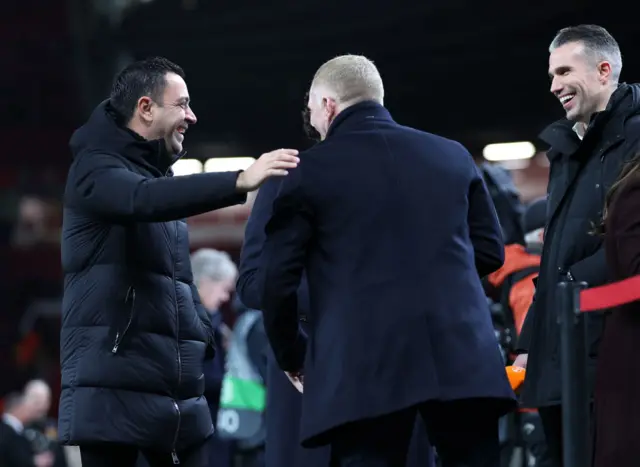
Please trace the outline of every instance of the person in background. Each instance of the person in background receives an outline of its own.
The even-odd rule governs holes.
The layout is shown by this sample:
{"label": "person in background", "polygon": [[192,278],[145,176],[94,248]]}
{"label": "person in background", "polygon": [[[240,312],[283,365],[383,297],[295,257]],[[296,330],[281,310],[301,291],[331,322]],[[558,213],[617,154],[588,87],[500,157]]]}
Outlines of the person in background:
{"label": "person in background", "polygon": [[523,225],[523,244],[517,243],[508,244],[505,248],[505,262],[501,268],[486,277],[490,288],[489,292],[502,307],[504,323],[509,333],[509,339],[513,346],[507,352],[513,353],[522,330],[524,322],[528,314],[535,292],[534,281],[537,279],[540,267],[540,256],[543,242],[542,238],[546,216],[546,197],[533,202],[527,207],[521,220]]}
{"label": "person in background", "polygon": [[[237,267],[228,253],[208,248],[198,250],[191,255],[191,265],[194,279],[202,304],[209,314],[215,333],[216,354],[213,360],[206,363],[204,368],[205,382],[205,394],[213,422],[217,423],[222,385],[225,372],[226,348],[232,333],[224,323],[220,308],[229,301],[233,293],[238,273]],[[231,467],[233,455],[233,444],[219,437],[216,431],[210,440],[209,467]]]}
{"label": "person in background", "polygon": [[51,406],[51,390],[48,384],[42,380],[32,380],[27,383],[23,391],[25,403],[32,405],[34,409],[35,417],[31,422],[25,424],[24,431],[25,436],[30,440],[34,452],[38,454],[50,452],[54,458],[53,467],[66,467],[67,463],[65,454],[57,439],[57,422],[48,418],[48,414]]}
{"label": "person in background", "polygon": [[[525,224],[532,213],[530,207],[526,208],[508,170],[498,165],[482,163],[480,169],[497,212],[505,244],[505,260],[502,267],[485,278],[485,289],[491,302],[492,318],[506,365],[511,365],[514,357],[513,348],[533,296],[533,278],[537,276],[540,263],[539,253],[529,251],[525,238]],[[505,465],[518,456],[527,455],[521,422],[525,416],[520,410],[506,415],[500,420],[501,456]],[[544,212],[541,219],[544,223]]]}
{"label": "person in background", "polygon": [[[638,347],[640,340],[640,302],[636,301],[610,310],[606,315],[597,369],[595,391],[595,428],[594,467],[635,467],[639,465],[638,448],[640,441],[640,362],[637,357]],[[625,168],[608,193],[603,214],[604,224],[601,228],[604,234],[604,243],[608,269],[614,282],[640,275],[640,154]]]}
{"label": "person in background", "polygon": [[[607,190],[616,180],[625,161],[630,160],[640,147],[640,85],[621,83],[622,59],[619,45],[609,32],[597,25],[581,25],[561,29],[549,45],[549,66],[550,90],[565,111],[565,118],[552,124],[541,133],[540,139],[550,146],[547,155],[550,167],[545,235],[534,301],[527,315],[518,346],[522,352],[513,364],[527,369],[520,402],[527,408],[537,408],[541,418],[549,451],[557,466],[562,466],[562,404],[559,348],[557,284],[562,280],[585,282],[591,287],[602,285],[610,281],[602,239],[592,233],[594,225],[599,224]],[[602,335],[603,316],[599,313],[590,313],[585,317],[588,336],[588,392],[592,395],[598,349]]]}
{"label": "person in background", "polygon": [[264,327],[262,314],[259,310],[247,309],[237,297],[233,308],[237,317],[235,321],[227,355],[227,366],[223,386],[218,421],[218,435],[227,439],[234,440],[236,448],[236,466],[241,467],[265,467],[264,455],[266,436],[266,394],[268,341]]}
{"label": "person in background", "polygon": [[[522,218],[525,208],[521,195],[514,182],[511,171],[501,165],[484,161],[478,165],[495,208],[501,229],[505,248],[505,260],[503,266],[497,271],[483,278],[483,283],[490,305],[492,320],[504,360],[509,365],[510,348],[515,332],[509,307],[505,302],[504,294],[510,286],[505,281],[515,269],[521,269],[524,265],[522,259],[527,256],[521,254],[525,244]],[[515,412],[505,415],[500,421],[500,435],[502,464],[508,464],[513,457],[519,455],[519,447],[522,443],[518,422],[519,413]],[[536,267],[539,263],[539,258],[537,258]]]}
{"label": "person in background", "polygon": [[[547,203],[546,196],[533,201],[527,206],[523,216],[523,224],[525,231],[525,244],[526,252],[532,259],[537,258],[538,262],[537,266],[515,272],[510,279],[511,284],[508,296],[509,308],[513,311],[515,332],[514,334],[512,360],[522,351],[517,346],[526,319],[535,295],[535,283],[538,275],[544,239],[544,229],[546,221]],[[544,431],[539,413],[534,409],[528,409],[520,408],[519,413],[519,428],[520,428],[526,455],[530,465],[538,467],[554,467],[554,461],[546,444]]]}
{"label": "person in background", "polygon": [[525,209],[519,192],[513,180],[511,172],[507,169],[497,164],[485,162],[478,165],[492,200],[494,204],[499,221],[505,245],[519,244],[524,245],[524,234],[522,222],[522,217]]}
{"label": "person in background", "polygon": [[9,395],[6,399],[4,411],[0,425],[0,466],[5,467],[53,467],[55,462],[55,454],[49,449],[38,450],[34,449],[33,436],[27,436],[26,427],[32,423],[46,416],[49,406],[47,400],[47,394],[40,392],[41,386],[34,382],[29,384],[23,393]]}
{"label": "person in background", "polygon": [[[526,206],[522,219],[524,246],[517,243],[505,246],[505,263],[500,269],[488,276],[488,283],[497,290],[501,313],[501,321],[508,334],[506,339],[501,340],[505,345],[506,359],[509,366],[521,351],[517,345],[535,293],[535,282],[539,272],[547,205],[546,197],[535,200]],[[534,461],[537,467],[553,467],[553,461],[549,456],[539,415],[535,409],[521,409],[510,416],[512,420],[510,435],[512,445],[524,448],[524,454],[529,461]]]}

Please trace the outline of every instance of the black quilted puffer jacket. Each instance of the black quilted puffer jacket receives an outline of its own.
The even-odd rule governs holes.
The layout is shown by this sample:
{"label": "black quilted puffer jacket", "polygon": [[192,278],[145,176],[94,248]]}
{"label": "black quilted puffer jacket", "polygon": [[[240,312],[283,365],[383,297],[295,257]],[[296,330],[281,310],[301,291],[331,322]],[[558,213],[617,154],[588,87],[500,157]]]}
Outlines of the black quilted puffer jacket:
{"label": "black quilted puffer jacket", "polygon": [[213,329],[194,286],[190,264],[187,225],[182,219],[200,213],[244,202],[246,197],[236,191],[237,173],[212,173],[173,177],[170,167],[177,160],[168,154],[162,141],[148,141],[119,125],[107,101],[99,105],[85,125],[75,132],[71,140],[73,159],[66,184],[62,237],[62,264],[65,278],[61,340],[62,389],[59,413],[59,435],[62,443],[78,445],[100,442],[124,443],[165,451],[179,451],[202,442],[214,431],[204,391],[203,367],[205,356],[213,357]]}

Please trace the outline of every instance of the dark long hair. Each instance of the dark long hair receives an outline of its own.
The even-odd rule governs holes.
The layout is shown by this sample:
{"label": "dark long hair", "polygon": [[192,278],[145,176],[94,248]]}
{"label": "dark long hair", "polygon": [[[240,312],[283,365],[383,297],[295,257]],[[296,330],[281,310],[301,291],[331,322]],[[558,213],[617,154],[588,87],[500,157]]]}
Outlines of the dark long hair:
{"label": "dark long hair", "polygon": [[640,151],[629,161],[625,164],[618,177],[605,196],[605,201],[603,209],[602,220],[599,226],[596,226],[595,233],[602,235],[605,233],[605,224],[610,211],[612,201],[619,190],[630,181],[640,176]]}

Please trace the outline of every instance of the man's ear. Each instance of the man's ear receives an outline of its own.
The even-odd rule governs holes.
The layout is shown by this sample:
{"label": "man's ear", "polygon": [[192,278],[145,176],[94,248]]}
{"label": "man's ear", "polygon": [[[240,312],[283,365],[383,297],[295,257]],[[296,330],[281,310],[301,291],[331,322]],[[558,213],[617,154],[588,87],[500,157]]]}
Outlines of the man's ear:
{"label": "man's ear", "polygon": [[153,120],[153,103],[152,99],[146,96],[144,96],[139,99],[138,100],[136,109],[138,114],[141,119],[147,123],[151,123]]}
{"label": "man's ear", "polygon": [[598,68],[598,73],[600,80],[602,84],[606,84],[611,79],[612,69],[611,65],[608,61],[604,61],[599,63]]}

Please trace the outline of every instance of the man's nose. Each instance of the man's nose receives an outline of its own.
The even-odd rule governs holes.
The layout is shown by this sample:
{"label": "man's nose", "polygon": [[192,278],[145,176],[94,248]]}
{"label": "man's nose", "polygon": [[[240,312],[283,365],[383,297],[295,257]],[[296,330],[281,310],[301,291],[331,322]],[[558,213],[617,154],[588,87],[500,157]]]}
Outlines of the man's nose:
{"label": "man's nose", "polygon": [[550,89],[551,93],[555,94],[556,95],[560,95],[560,93],[563,87],[560,81],[556,76],[552,80]]}
{"label": "man's nose", "polygon": [[194,112],[189,108],[186,113],[186,118],[185,118],[189,124],[194,124],[197,122],[197,118]]}

